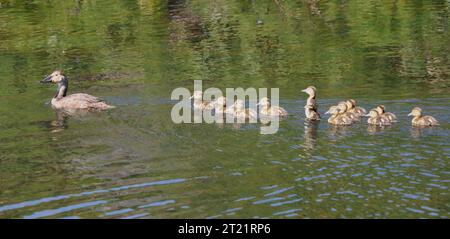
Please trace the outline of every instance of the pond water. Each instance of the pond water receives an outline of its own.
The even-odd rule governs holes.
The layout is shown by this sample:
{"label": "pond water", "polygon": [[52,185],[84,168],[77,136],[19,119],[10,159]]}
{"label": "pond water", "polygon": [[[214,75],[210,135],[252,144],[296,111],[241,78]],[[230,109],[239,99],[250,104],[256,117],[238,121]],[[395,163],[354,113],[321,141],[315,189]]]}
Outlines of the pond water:
{"label": "pond water", "polygon": [[[0,218],[448,218],[450,214],[450,141],[450,66],[449,1],[424,1],[236,1],[152,1],[148,0],[98,1],[46,1],[0,0]],[[281,104],[291,115],[280,122],[278,134],[265,135],[259,134],[260,124],[173,124],[169,114],[175,102],[170,100],[171,91],[178,87],[193,88],[193,80],[203,80],[203,87],[279,88]],[[328,107],[343,99],[354,98],[366,109],[381,104],[399,117],[399,122],[389,127],[369,127],[364,121],[348,127],[332,127],[324,120],[315,125],[304,121],[305,94],[300,91],[310,84],[318,88],[319,111],[323,114]],[[118,107],[108,112],[68,117],[57,113],[48,105],[56,87],[38,84],[40,80],[55,69],[63,69],[70,79],[69,93],[83,92],[99,96]],[[439,127],[413,128],[407,115],[415,105],[442,122]]]}

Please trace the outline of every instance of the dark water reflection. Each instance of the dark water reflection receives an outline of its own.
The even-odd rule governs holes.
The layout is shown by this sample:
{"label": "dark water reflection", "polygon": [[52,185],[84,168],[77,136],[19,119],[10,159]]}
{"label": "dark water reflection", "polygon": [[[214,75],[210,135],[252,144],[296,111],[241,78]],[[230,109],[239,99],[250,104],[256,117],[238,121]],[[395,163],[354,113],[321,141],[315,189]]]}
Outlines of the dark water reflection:
{"label": "dark water reflection", "polygon": [[[449,87],[449,61],[448,1],[388,2],[371,1],[353,2],[301,1],[126,1],[112,4],[108,1],[74,1],[44,2],[0,1],[0,218],[31,218],[335,218],[448,218],[449,214]],[[175,87],[193,87],[193,80],[203,80],[204,87],[255,87],[280,88],[280,103],[291,114],[280,123],[278,134],[260,135],[261,124],[173,124],[170,118],[171,102],[170,94]],[[399,122],[389,127],[368,126],[365,119],[351,126],[333,127],[324,120],[318,123],[304,122],[305,95],[299,91],[312,83],[319,89],[319,109],[322,114],[330,106],[343,99],[354,98],[366,109],[382,103],[399,117]],[[37,82],[55,68],[65,69],[70,78],[70,91],[97,95],[119,107],[109,112],[101,113],[53,111],[48,102],[56,90]],[[429,128],[412,127],[407,115],[415,105],[441,121],[441,126]]]}

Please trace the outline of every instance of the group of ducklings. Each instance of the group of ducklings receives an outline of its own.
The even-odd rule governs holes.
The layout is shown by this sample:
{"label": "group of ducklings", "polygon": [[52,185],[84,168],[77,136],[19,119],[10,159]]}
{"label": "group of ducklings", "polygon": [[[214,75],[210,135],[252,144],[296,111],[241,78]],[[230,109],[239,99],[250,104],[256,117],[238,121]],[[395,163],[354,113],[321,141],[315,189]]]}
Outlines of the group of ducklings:
{"label": "group of ducklings", "polygon": [[[214,110],[216,114],[222,114],[224,113],[233,115],[238,118],[251,119],[256,119],[258,115],[256,111],[249,108],[245,108],[245,104],[243,100],[237,99],[231,106],[227,106],[226,98],[223,96],[221,96],[216,99],[212,101],[207,101],[203,100],[203,91],[194,91],[193,95],[190,97],[194,99],[193,104],[194,109],[205,110]],[[285,116],[288,114],[287,111],[280,107],[276,106],[271,106],[270,98],[264,97],[259,102],[257,105],[260,106],[259,113],[264,116]]]}
{"label": "group of ducklings", "polygon": [[[385,107],[380,105],[372,109],[366,115],[366,110],[356,105],[356,101],[350,98],[349,100],[340,102],[335,106],[331,106],[325,114],[331,114],[328,123],[335,125],[349,125],[360,120],[361,117],[365,116],[369,117],[367,122],[372,125],[389,125],[397,121],[397,117],[393,113],[385,112]],[[82,93],[67,95],[68,87],[68,78],[60,71],[55,71],[40,82],[45,83],[54,83],[58,85],[58,89],[54,97],[51,102],[52,106],[57,109],[70,109],[107,110],[115,107],[105,103],[104,101],[94,96]],[[194,101],[193,105],[195,109],[206,110],[214,110],[216,114],[221,113],[231,114],[238,118],[251,119],[256,119],[258,116],[257,112],[252,109],[246,108],[243,100],[237,99],[232,105],[227,106],[226,98],[222,96],[212,101],[203,101],[203,91],[194,91],[192,97]],[[301,90],[309,95],[305,107],[305,114],[307,119],[314,121],[320,120],[316,98],[317,94],[317,90],[313,85]],[[271,102],[266,96],[258,102],[260,116],[284,116],[288,115],[287,111],[281,107],[277,106],[271,106]],[[433,116],[422,116],[422,110],[416,106],[408,116],[413,116],[412,124],[418,126],[431,126],[440,124]]]}
{"label": "group of ducklings", "polygon": [[[329,123],[335,125],[349,125],[360,120],[362,116],[369,117],[367,123],[371,125],[377,125],[381,126],[390,125],[393,123],[397,122],[397,118],[395,114],[385,111],[385,105],[379,105],[372,109],[367,113],[365,109],[356,105],[356,102],[353,98],[348,100],[339,102],[338,105],[332,106],[329,109],[325,114],[332,114],[328,120]],[[314,86],[310,86],[301,91],[308,93],[309,97],[305,106],[305,114],[308,120],[320,120],[320,116],[317,110],[317,106],[316,101],[317,91]],[[417,126],[430,126],[439,125],[439,122],[433,116],[422,116],[422,109],[416,106],[408,116],[413,116],[412,125]]]}

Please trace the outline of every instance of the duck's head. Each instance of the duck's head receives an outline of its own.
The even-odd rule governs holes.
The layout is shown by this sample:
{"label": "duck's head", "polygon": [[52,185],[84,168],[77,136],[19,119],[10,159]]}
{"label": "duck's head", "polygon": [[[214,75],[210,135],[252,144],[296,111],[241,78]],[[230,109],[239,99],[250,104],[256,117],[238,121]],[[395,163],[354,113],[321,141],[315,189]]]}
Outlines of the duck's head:
{"label": "duck's head", "polygon": [[338,107],[340,113],[346,112],[348,109],[346,102],[342,102],[344,101],[340,102],[339,102],[337,106],[337,109]]}
{"label": "duck's head", "polygon": [[39,82],[44,83],[60,83],[65,81],[66,79],[66,78],[62,71],[57,70],[55,71]]}
{"label": "duck's head", "polygon": [[302,92],[304,92],[310,95],[315,95],[317,91],[317,89],[313,86],[308,86],[307,88],[302,90]]}
{"label": "duck's head", "polygon": [[371,110],[370,110],[368,114],[364,116],[369,117],[377,117],[379,115],[378,111],[377,111],[373,109]]}
{"label": "duck's head", "polygon": [[383,105],[379,105],[375,108],[373,109],[379,113],[377,114],[383,114],[385,111],[385,106]]}
{"label": "duck's head", "polygon": [[412,109],[411,113],[408,114],[408,116],[414,116],[412,117],[421,116],[422,112],[422,109],[418,107],[416,107]]}
{"label": "duck's head", "polygon": [[339,110],[338,106],[331,106],[327,112],[324,113],[326,114],[330,114],[335,115],[340,113],[340,108]]}
{"label": "duck's head", "polygon": [[356,107],[357,103],[356,104],[356,100],[352,99],[347,100],[352,103],[353,107]]}
{"label": "duck's head", "polygon": [[201,91],[194,91],[192,97],[191,95],[190,99],[194,98],[192,99],[196,100],[202,100],[203,96],[203,92]]}
{"label": "duck's head", "polygon": [[243,100],[237,99],[234,104],[235,109],[237,110],[241,110],[245,109],[245,105]]}
{"label": "duck's head", "polygon": [[345,103],[347,107],[348,110],[353,109],[355,106],[351,100],[347,100]]}
{"label": "duck's head", "polygon": [[270,107],[270,99],[269,101],[268,97],[265,97],[261,99],[257,105],[261,106],[262,107]]}

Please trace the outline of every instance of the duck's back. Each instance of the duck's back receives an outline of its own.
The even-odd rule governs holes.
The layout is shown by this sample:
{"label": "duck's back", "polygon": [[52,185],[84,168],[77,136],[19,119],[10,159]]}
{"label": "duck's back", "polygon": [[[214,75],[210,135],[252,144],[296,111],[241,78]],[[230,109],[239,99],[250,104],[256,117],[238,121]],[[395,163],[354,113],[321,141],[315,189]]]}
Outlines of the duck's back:
{"label": "duck's back", "polygon": [[438,121],[433,117],[431,116],[425,116],[418,118],[414,118],[412,122],[413,122],[414,125],[429,126],[435,125],[439,125]]}
{"label": "duck's back", "polygon": [[107,109],[114,108],[114,107],[107,104],[101,99],[97,97],[88,94],[82,93],[78,93],[70,95],[69,95],[60,99],[54,98],[52,100],[52,106],[56,108],[79,109],[92,109],[103,110]]}

